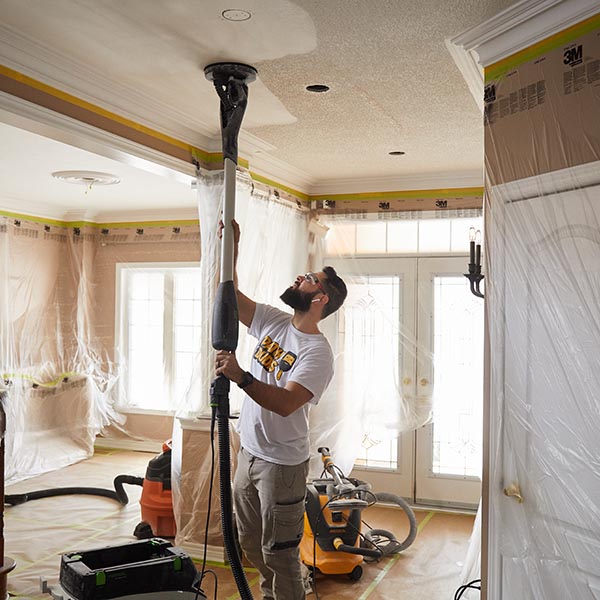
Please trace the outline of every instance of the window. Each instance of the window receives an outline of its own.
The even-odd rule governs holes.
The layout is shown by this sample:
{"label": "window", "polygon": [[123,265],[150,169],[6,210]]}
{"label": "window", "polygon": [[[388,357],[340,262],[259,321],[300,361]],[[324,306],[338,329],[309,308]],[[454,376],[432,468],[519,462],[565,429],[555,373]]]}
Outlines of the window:
{"label": "window", "polygon": [[394,219],[377,220],[375,215],[358,220],[350,218],[332,217],[321,217],[329,229],[326,239],[326,251],[329,256],[374,256],[412,254],[424,255],[462,253],[467,252],[469,248],[469,230],[471,226],[482,229],[481,210],[457,211],[457,213],[468,212],[467,216],[458,215],[446,216],[433,216],[425,212],[418,216],[411,213]]}
{"label": "window", "polygon": [[[362,402],[368,407],[360,417],[365,429],[373,423],[380,425],[386,415],[390,423],[398,423],[398,398],[403,395],[419,397],[426,391],[417,383],[417,364],[411,365],[411,353],[418,357],[421,365],[433,362],[431,370],[435,372],[433,445],[434,455],[432,470],[436,475],[459,474],[466,477],[478,477],[481,461],[481,430],[478,426],[481,411],[482,367],[483,303],[470,294],[468,281],[460,274],[439,277],[421,274],[424,258],[443,254],[444,260],[460,262],[458,268],[467,269],[467,259],[451,257],[469,254],[469,227],[484,228],[480,210],[449,212],[443,215],[427,213],[398,214],[398,218],[379,220],[376,216],[356,218],[345,216],[321,217],[329,229],[326,239],[327,263],[340,258],[338,272],[347,276],[348,298],[338,316],[338,339],[343,345],[344,382],[340,388],[345,398],[351,398],[350,407]],[[369,469],[398,470],[402,458],[400,447],[394,437],[378,439],[366,433],[355,465]],[[422,318],[430,319],[433,327],[433,341],[415,338],[417,313],[420,305]],[[417,307],[402,302],[403,298],[414,298]],[[434,303],[424,314],[423,302]],[[374,354],[378,357],[377,366],[371,364]],[[455,402],[456,390],[463,390]],[[411,268],[406,261],[415,261]]]}
{"label": "window", "polygon": [[119,408],[128,411],[174,411],[182,400],[190,382],[200,346],[200,328],[201,324],[200,295],[201,288],[200,267],[187,263],[170,264],[158,263],[123,263],[117,265],[117,321],[116,340],[117,354],[124,368],[119,397]]}

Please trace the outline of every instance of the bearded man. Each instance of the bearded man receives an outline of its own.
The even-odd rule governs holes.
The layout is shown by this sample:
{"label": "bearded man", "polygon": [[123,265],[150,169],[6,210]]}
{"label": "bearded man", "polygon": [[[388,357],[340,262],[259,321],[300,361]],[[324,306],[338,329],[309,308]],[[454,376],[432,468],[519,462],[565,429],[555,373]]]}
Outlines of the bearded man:
{"label": "bearded man", "polygon": [[[322,271],[298,276],[295,281],[279,298],[293,310],[293,315],[264,304],[257,304],[238,290],[236,273],[234,281],[237,293],[239,319],[258,340],[248,372],[240,367],[234,353],[219,351],[216,356],[216,375],[222,374],[246,392],[238,423],[241,445],[233,487],[234,509],[240,544],[246,556],[260,574],[261,592],[265,600],[304,600],[305,594],[298,546],[302,537],[305,493],[309,459],[309,406],[317,403],[333,377],[333,354],[330,346],[317,324],[341,306],[347,295],[346,285],[332,267],[324,267]],[[237,261],[240,232],[238,224],[233,220],[235,265]]]}

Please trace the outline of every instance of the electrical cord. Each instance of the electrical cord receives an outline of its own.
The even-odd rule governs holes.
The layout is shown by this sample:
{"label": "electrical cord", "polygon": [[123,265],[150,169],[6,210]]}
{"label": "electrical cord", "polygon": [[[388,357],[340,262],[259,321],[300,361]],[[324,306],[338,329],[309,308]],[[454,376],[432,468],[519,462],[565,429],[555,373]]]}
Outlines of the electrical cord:
{"label": "electrical cord", "polygon": [[211,421],[210,435],[211,449],[211,466],[209,484],[207,509],[207,513],[204,536],[204,546],[201,572],[199,577],[195,600],[198,600],[202,582],[206,574],[211,573],[215,579],[215,600],[217,591],[218,579],[214,571],[206,569],[208,537],[210,517],[212,505],[212,497],[214,477],[215,459],[214,437],[215,423],[214,417]]}
{"label": "electrical cord", "polygon": [[481,584],[481,579],[476,579],[460,586],[455,593],[454,600],[460,600],[465,592],[469,589],[474,589],[481,590],[481,585],[477,586],[477,583]]}

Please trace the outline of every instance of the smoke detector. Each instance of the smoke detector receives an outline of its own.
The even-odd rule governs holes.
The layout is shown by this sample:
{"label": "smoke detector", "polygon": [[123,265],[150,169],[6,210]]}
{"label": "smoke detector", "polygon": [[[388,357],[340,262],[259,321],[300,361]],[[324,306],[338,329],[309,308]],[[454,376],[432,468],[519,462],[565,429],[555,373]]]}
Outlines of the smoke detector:
{"label": "smoke detector", "polygon": [[236,22],[242,22],[251,19],[252,13],[243,9],[236,9],[233,8],[222,11],[222,17],[226,20]]}
{"label": "smoke detector", "polygon": [[84,185],[90,188],[93,186],[108,185],[112,185],[120,183],[121,179],[117,176],[112,174],[101,172],[72,170],[70,171],[59,171],[51,173],[52,177],[68,183]]}

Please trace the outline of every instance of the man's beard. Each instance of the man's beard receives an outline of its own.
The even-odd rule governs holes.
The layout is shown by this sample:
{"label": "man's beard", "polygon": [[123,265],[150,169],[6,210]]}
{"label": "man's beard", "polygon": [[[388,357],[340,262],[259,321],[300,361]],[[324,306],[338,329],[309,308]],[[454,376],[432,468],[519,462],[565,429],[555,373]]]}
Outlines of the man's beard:
{"label": "man's beard", "polygon": [[285,304],[291,307],[291,308],[300,312],[308,312],[311,306],[312,301],[318,292],[304,292],[292,286],[286,289],[280,298]]}

